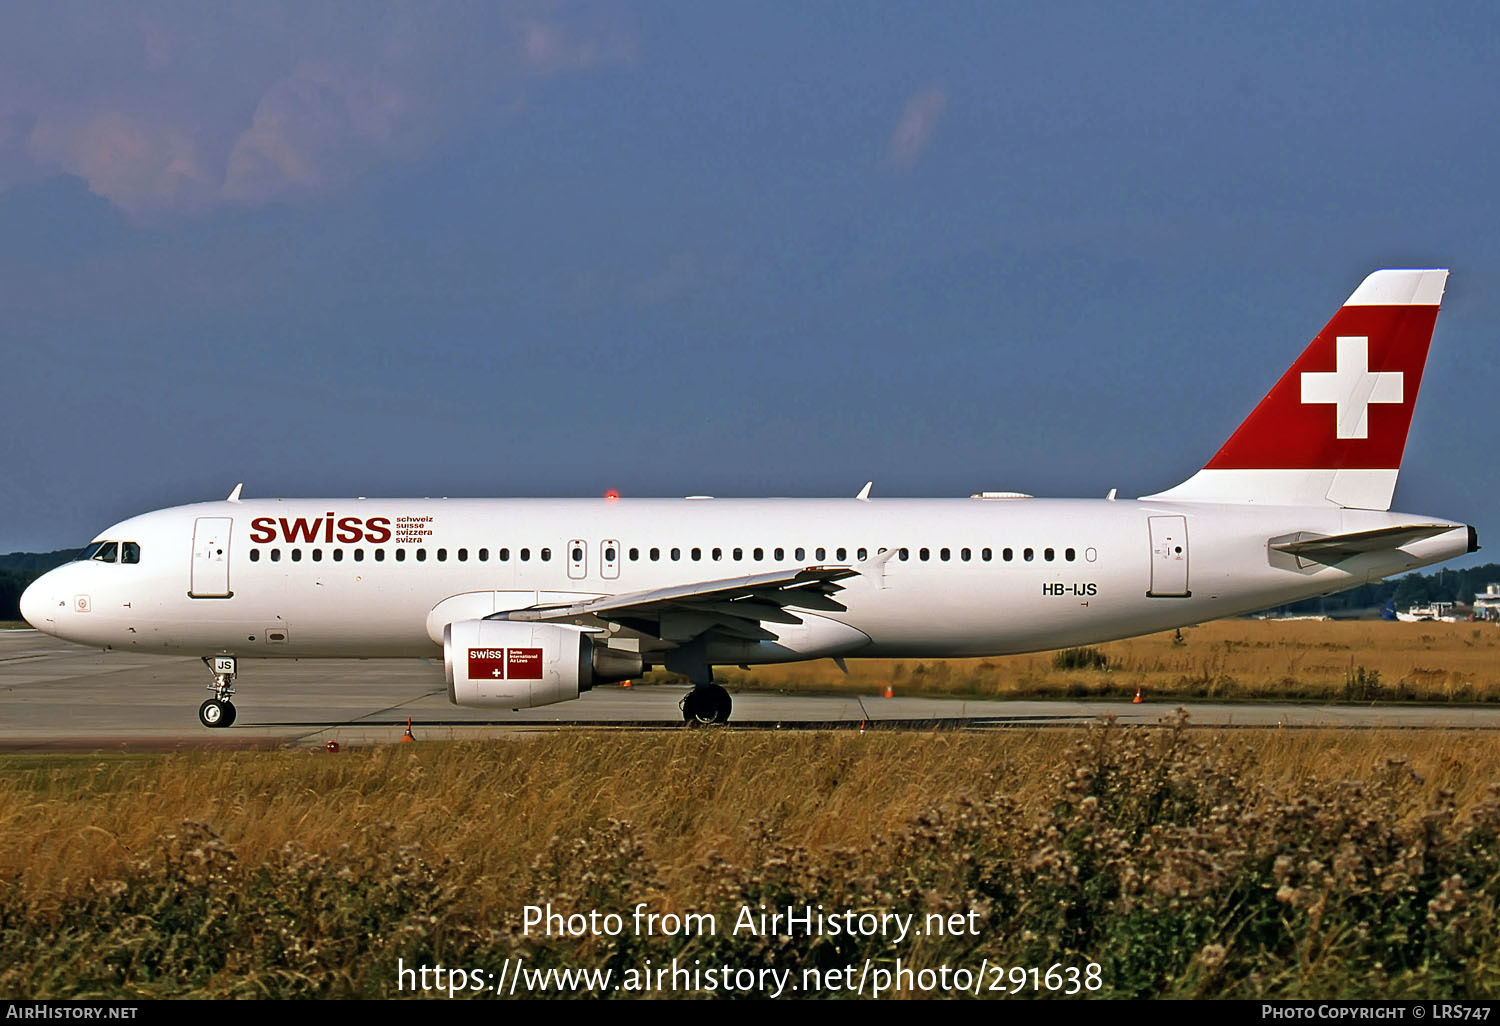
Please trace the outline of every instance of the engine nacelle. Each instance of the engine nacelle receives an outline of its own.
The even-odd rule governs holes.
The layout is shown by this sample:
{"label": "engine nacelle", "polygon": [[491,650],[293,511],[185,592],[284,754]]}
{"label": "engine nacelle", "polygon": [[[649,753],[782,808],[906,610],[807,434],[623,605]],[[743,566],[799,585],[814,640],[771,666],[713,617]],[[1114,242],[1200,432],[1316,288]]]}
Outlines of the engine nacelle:
{"label": "engine nacelle", "polygon": [[597,683],[627,679],[642,672],[640,655],[599,648],[586,632],[576,627],[498,620],[474,619],[452,622],[443,631],[445,670],[450,701],[459,706],[527,708],[573,700]]}

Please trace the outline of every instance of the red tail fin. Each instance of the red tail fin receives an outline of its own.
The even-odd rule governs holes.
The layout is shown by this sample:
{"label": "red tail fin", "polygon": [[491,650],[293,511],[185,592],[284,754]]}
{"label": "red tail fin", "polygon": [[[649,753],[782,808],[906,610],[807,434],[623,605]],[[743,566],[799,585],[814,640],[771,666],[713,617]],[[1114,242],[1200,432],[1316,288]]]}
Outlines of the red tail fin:
{"label": "red tail fin", "polygon": [[1444,270],[1379,270],[1369,275],[1202,471],[1184,483],[1149,499],[1261,503],[1283,505],[1325,504],[1374,509],[1389,509],[1448,271]]}

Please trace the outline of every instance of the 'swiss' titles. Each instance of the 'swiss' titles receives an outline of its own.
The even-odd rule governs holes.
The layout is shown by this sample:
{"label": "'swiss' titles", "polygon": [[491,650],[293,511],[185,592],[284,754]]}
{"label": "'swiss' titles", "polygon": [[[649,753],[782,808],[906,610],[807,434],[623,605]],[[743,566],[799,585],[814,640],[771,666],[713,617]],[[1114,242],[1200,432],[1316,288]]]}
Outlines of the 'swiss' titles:
{"label": "'swiss' titles", "polygon": [[392,537],[392,520],[387,517],[372,517],[366,518],[351,516],[339,517],[331,511],[320,517],[256,517],[251,520],[251,541],[257,543],[283,542],[334,543],[352,544],[363,542],[378,544],[390,541]]}

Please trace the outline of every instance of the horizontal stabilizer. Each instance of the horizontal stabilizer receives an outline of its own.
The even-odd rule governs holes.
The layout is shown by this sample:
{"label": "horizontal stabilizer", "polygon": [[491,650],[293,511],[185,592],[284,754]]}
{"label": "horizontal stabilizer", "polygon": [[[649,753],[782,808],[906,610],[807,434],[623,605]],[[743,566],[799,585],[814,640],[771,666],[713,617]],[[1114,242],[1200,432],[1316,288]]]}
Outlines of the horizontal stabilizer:
{"label": "horizontal stabilizer", "polygon": [[1452,524],[1418,524],[1406,525],[1285,542],[1273,542],[1270,548],[1307,560],[1330,566],[1357,555],[1370,552],[1392,550],[1407,544],[1442,534],[1455,529]]}

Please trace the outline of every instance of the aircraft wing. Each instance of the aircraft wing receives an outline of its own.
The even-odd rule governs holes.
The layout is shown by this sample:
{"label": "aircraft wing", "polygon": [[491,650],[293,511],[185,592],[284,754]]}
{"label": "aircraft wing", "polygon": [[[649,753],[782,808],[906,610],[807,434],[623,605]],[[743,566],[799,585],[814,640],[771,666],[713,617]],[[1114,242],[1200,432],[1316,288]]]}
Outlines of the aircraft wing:
{"label": "aircraft wing", "polygon": [[1271,543],[1271,548],[1297,556],[1303,559],[1331,566],[1362,553],[1394,549],[1406,544],[1455,530],[1452,524],[1414,524],[1291,541]]}
{"label": "aircraft wing", "polygon": [[602,597],[569,604],[543,605],[494,613],[488,619],[540,622],[562,622],[598,626],[616,624],[672,644],[683,644],[710,632],[738,640],[753,641],[772,640],[777,636],[761,626],[763,622],[796,625],[804,621],[789,609],[842,613],[847,608],[831,596],[844,589],[837,582],[859,573],[849,566],[813,566]]}

